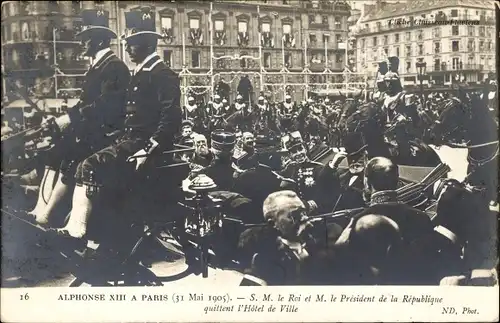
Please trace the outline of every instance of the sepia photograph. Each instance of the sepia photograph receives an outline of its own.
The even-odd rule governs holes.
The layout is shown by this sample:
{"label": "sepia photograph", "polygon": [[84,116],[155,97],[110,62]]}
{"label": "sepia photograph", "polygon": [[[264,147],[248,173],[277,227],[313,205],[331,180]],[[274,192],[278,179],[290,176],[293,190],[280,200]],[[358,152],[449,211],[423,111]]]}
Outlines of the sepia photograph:
{"label": "sepia photograph", "polygon": [[[230,286],[470,286],[498,288],[498,105],[497,72],[499,8],[490,0],[294,0],[172,1],[5,1],[1,2],[2,129],[2,255],[1,288],[11,290],[45,287],[92,287],[85,295],[101,287],[161,287],[166,290],[206,288],[214,291]],[[351,296],[348,302],[369,302],[368,298]],[[67,302],[84,296],[59,295]],[[428,303],[435,300],[419,294],[419,302]]]}

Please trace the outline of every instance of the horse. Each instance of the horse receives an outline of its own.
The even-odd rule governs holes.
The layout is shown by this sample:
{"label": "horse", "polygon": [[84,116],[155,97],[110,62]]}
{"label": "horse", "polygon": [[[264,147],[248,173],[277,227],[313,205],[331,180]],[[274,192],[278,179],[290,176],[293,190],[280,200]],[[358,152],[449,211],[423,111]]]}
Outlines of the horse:
{"label": "horse", "polygon": [[343,142],[348,141],[348,145],[354,145],[358,149],[365,147],[369,158],[377,156],[382,156],[392,159],[396,164],[426,167],[433,167],[438,165],[442,162],[435,151],[421,140],[416,138],[413,139],[403,138],[407,143],[408,150],[402,149],[401,144],[396,147],[392,146],[385,141],[385,138],[388,130],[385,129],[385,116],[382,111],[375,102],[368,102],[360,106],[357,111],[346,117],[343,127]]}
{"label": "horse", "polygon": [[[482,99],[476,95],[471,95],[469,99],[452,98],[445,101],[443,110],[439,117],[430,129],[430,137],[434,144],[438,145],[447,144],[453,147],[468,148],[468,153],[467,158],[468,164],[466,181],[474,186],[480,187],[484,189],[484,197],[491,201],[497,201],[498,183],[496,173],[498,169],[498,159],[499,145],[497,135],[497,125],[488,108],[485,94]],[[462,139],[469,143],[465,146],[459,146],[449,141],[455,141]]]}

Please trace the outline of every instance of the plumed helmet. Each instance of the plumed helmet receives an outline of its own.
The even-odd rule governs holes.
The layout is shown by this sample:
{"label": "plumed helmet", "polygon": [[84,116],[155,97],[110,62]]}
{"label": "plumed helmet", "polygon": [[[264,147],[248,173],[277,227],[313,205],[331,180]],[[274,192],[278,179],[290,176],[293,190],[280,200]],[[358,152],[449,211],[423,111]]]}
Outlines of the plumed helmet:
{"label": "plumed helmet", "polygon": [[243,98],[241,94],[240,94],[238,94],[236,98],[238,100],[244,99]]}
{"label": "plumed helmet", "polygon": [[226,104],[227,103],[228,103],[227,99],[224,98],[222,101],[222,103]]}
{"label": "plumed helmet", "polygon": [[285,96],[285,100],[291,100],[291,96],[288,94],[286,95]]}
{"label": "plumed helmet", "polygon": [[194,99],[191,95],[188,99],[188,102],[193,102],[194,100]]}
{"label": "plumed helmet", "polygon": [[230,151],[234,148],[236,141],[236,137],[234,133],[220,130],[216,130],[211,133],[211,144],[212,148],[213,148],[220,151]]}
{"label": "plumed helmet", "polygon": [[214,97],[215,101],[216,100],[221,98],[220,95],[216,94]]}

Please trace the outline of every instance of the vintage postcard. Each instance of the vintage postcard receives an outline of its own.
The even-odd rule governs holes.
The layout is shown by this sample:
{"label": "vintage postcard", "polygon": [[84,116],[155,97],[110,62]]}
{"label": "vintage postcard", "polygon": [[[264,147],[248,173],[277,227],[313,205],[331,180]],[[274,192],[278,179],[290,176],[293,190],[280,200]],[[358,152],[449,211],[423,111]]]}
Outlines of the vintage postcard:
{"label": "vintage postcard", "polygon": [[1,2],[2,50],[2,220],[1,320],[7,322],[404,322],[493,322],[499,319],[498,247],[498,68],[500,3],[487,0],[173,0],[169,1],[5,1]]}

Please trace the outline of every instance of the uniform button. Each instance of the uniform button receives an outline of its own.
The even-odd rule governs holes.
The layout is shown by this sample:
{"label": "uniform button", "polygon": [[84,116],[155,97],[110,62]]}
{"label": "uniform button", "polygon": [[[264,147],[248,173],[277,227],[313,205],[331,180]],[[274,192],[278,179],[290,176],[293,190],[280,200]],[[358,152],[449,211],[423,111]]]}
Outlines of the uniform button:
{"label": "uniform button", "polygon": [[138,87],[134,87],[133,90],[133,91],[137,91]]}
{"label": "uniform button", "polygon": [[134,105],[137,103],[134,101],[131,103]]}

